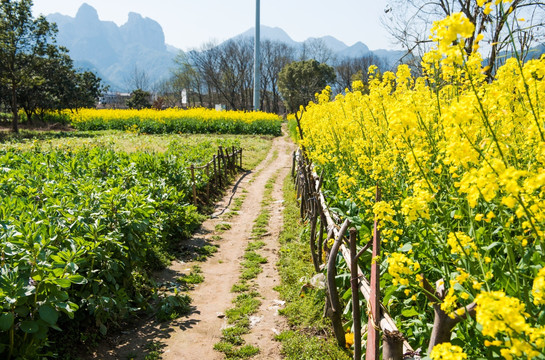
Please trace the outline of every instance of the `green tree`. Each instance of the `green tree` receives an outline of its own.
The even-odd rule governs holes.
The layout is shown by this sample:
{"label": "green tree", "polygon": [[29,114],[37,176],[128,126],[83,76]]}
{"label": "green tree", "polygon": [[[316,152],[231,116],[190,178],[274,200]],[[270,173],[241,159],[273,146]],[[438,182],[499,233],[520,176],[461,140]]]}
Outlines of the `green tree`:
{"label": "green tree", "polygon": [[308,103],[315,99],[315,94],[320,92],[329,84],[333,83],[336,77],[334,68],[326,64],[320,63],[314,59],[293,62],[285,66],[280,72],[278,79],[278,85],[279,91],[283,98],[287,109],[290,112],[295,113],[301,138],[304,136],[300,125],[300,115],[298,111],[302,105],[304,109]]}
{"label": "green tree", "polygon": [[317,94],[328,85],[334,82],[336,77],[334,69],[330,66],[326,64],[320,63],[313,59],[310,60],[298,61],[286,65],[280,72],[278,82],[279,90],[284,100],[286,107],[289,112],[297,112],[301,106],[305,107],[309,101],[314,100],[316,92]]}
{"label": "green tree", "polygon": [[151,107],[150,98],[151,97],[150,93],[141,89],[138,89],[133,91],[129,100],[127,100],[127,106],[132,109],[138,109],[149,108]]}
{"label": "green tree", "polygon": [[43,115],[46,110],[58,110],[68,109],[77,110],[84,107],[94,107],[99,96],[105,90],[101,83],[101,79],[91,72],[79,72],[74,69],[72,60],[69,56],[66,49],[49,44],[47,48],[46,55],[35,59],[34,72],[34,81],[18,89],[18,95],[19,105],[25,112],[27,119],[31,120],[34,115]]}
{"label": "green tree", "polygon": [[31,12],[32,0],[0,0],[0,80],[6,88],[8,94],[11,111],[13,115],[12,122],[12,131],[18,132],[19,89],[31,86],[43,80],[35,74],[39,63],[38,59],[46,54],[49,40],[53,39],[57,28],[48,22],[43,16],[34,19]]}

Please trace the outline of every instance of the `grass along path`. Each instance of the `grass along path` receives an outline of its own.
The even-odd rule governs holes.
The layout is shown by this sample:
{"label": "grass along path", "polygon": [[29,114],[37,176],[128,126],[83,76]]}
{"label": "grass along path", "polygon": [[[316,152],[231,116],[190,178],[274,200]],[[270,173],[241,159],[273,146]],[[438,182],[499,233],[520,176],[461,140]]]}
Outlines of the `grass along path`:
{"label": "grass along path", "polygon": [[259,348],[249,344],[245,345],[245,341],[242,337],[250,332],[252,323],[257,317],[250,317],[258,311],[261,304],[259,290],[259,286],[256,282],[257,275],[263,271],[262,265],[268,262],[267,258],[260,255],[256,251],[261,249],[265,244],[261,239],[266,232],[267,227],[269,223],[270,211],[268,208],[272,200],[271,194],[272,188],[277,175],[275,175],[267,181],[263,198],[261,202],[261,211],[258,216],[254,221],[254,225],[252,229],[252,241],[249,242],[244,254],[244,260],[241,264],[241,273],[238,282],[232,286],[231,292],[237,293],[237,297],[233,300],[234,306],[226,311],[226,317],[228,325],[222,329],[222,340],[214,345],[214,349],[224,353],[227,359],[242,359],[251,357],[259,353]]}
{"label": "grass along path", "polygon": [[352,357],[349,351],[338,347],[331,332],[332,328],[329,319],[323,317],[323,311],[325,304],[325,290],[312,279],[315,275],[310,254],[308,224],[301,223],[299,207],[292,179],[290,177],[285,179],[284,186],[284,226],[279,238],[281,245],[280,258],[278,266],[282,284],[277,289],[282,300],[286,301],[286,307],[280,311],[287,319],[290,328],[276,337],[282,344],[282,355],[287,359],[299,360],[303,359],[326,360],[332,359],[341,360],[350,360]]}
{"label": "grass along path", "polygon": [[234,285],[231,291],[238,294],[233,301],[234,306],[226,311],[226,317],[229,325],[222,330],[222,340],[215,344],[214,348],[225,354],[227,359],[243,359],[252,357],[259,354],[260,350],[257,346],[246,344],[243,335],[249,334],[252,328],[263,320],[264,316],[255,316],[262,304],[259,286],[257,281],[258,275],[263,272],[263,266],[270,261],[259,253],[267,244],[263,240],[268,234],[269,223],[271,216],[271,208],[273,187],[278,178],[278,171],[267,181],[261,206],[261,211],[254,222],[251,239],[245,251],[239,282]]}

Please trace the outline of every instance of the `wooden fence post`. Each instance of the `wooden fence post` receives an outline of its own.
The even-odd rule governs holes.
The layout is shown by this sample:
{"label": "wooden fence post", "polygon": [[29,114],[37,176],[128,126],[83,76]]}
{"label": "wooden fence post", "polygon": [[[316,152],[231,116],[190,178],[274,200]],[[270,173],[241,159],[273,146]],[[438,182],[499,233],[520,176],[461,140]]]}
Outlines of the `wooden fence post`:
{"label": "wooden fence post", "polygon": [[243,169],[243,150],[244,149],[240,148],[240,168]]}
{"label": "wooden fence post", "polygon": [[207,162],[205,170],[206,168],[207,184],[207,191],[206,196],[207,204],[210,200],[210,172],[209,170],[210,162]]}
{"label": "wooden fence post", "polygon": [[354,343],[354,353],[353,360],[361,360],[361,321],[359,301],[359,280],[356,243],[357,241],[357,231],[354,227],[349,230],[350,240],[349,244],[350,248],[350,256],[351,262],[350,266],[351,278],[352,306],[353,325]]}
{"label": "wooden fence post", "polygon": [[404,339],[402,335],[399,331],[394,331],[390,332],[389,330],[384,330],[383,339],[383,360],[403,360],[403,345]]}
{"label": "wooden fence post", "polygon": [[216,155],[214,155],[213,158],[213,162],[214,178],[214,184],[217,188],[218,184],[217,172],[216,165]]}
{"label": "wooden fence post", "polygon": [[[378,257],[380,254],[380,231],[378,227],[378,221],[375,217],[373,235],[373,242],[372,259],[370,281],[371,292],[369,304],[370,306],[370,311],[368,323],[368,333],[366,353],[366,360],[379,360],[379,349],[380,339],[379,334],[380,308],[380,273]],[[376,186],[376,202],[381,201],[381,192],[380,187]]]}
{"label": "wooden fence post", "polygon": [[231,153],[229,153],[229,149],[226,149],[226,150],[227,159],[228,163],[229,172],[232,176],[233,172],[233,158]]}
{"label": "wooden fence post", "polygon": [[220,189],[223,185],[222,163],[222,157],[221,146],[219,146],[218,149],[217,162],[218,160],[218,175]]}
{"label": "wooden fence post", "polygon": [[190,168],[191,172],[192,183],[193,199],[193,203],[196,207],[197,205],[196,189],[195,176],[195,168],[193,164],[192,164]]}
{"label": "wooden fence post", "polygon": [[316,239],[317,238],[316,233],[317,224],[318,218],[318,214],[317,212],[313,212],[310,216],[310,240],[309,238],[310,244],[311,254],[314,267],[316,273],[320,273],[320,261],[317,254]]}
{"label": "wooden fence post", "polygon": [[295,177],[296,157],[296,152],[294,151],[292,155],[292,168],[291,175],[293,179]]}
{"label": "wooden fence post", "polygon": [[233,175],[237,174],[236,173],[236,163],[237,155],[235,146],[232,146],[232,167]]}

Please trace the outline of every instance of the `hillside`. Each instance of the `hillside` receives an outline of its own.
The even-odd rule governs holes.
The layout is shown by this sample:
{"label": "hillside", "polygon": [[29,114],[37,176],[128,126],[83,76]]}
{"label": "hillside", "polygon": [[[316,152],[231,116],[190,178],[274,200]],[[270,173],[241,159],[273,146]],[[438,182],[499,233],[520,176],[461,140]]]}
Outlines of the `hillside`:
{"label": "hillside", "polygon": [[160,80],[168,77],[170,68],[175,54],[165,43],[163,31],[160,24],[153,20],[134,13],[129,13],[128,21],[121,27],[112,22],[100,20],[97,11],[87,4],[83,4],[74,18],[57,13],[46,16],[48,20],[57,24],[59,30],[57,40],[59,44],[68,48],[76,66],[95,71],[113,90],[125,91],[130,90],[128,80],[135,69],[145,70],[150,79]]}

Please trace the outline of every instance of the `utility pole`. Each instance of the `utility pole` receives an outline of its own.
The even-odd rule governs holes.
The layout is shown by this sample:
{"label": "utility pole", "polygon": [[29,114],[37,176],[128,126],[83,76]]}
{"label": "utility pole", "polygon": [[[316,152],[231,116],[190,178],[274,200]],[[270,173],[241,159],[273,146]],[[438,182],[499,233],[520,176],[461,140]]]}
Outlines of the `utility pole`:
{"label": "utility pole", "polygon": [[260,111],[260,0],[256,0],[256,7],[255,30],[255,35],[254,58],[254,97],[253,95],[254,103],[254,111]]}

